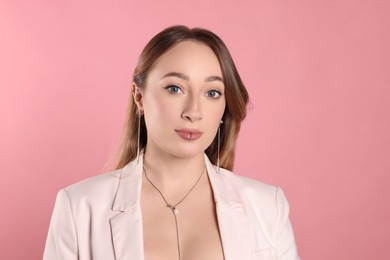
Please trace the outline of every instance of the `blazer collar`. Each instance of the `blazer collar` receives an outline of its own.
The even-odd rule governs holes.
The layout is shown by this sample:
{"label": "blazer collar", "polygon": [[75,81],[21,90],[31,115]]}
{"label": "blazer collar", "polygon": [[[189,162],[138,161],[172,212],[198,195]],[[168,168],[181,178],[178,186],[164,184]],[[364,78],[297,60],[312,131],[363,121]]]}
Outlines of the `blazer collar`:
{"label": "blazer collar", "polygon": [[[120,179],[115,198],[113,203],[112,210],[117,211],[125,211],[135,206],[140,200],[142,185],[142,176],[143,154],[143,150],[140,154],[139,161],[136,159],[128,163],[121,171],[117,177]],[[217,166],[213,165],[205,153],[204,157],[208,175],[213,189],[215,203],[225,204],[233,206],[235,208],[241,205],[241,201],[234,186],[233,188],[226,178],[224,169],[220,167],[220,173],[217,172]]]}
{"label": "blazer collar", "polygon": [[113,211],[126,211],[140,203],[141,190],[142,186],[142,173],[143,157],[143,153],[140,152],[139,161],[136,159],[128,163],[120,172],[118,177],[119,179],[117,191],[114,200],[112,208]]}
{"label": "blazer collar", "polygon": [[236,185],[233,185],[232,177],[233,173],[221,168],[218,174],[216,166],[212,164],[205,153],[205,160],[210,181],[213,191],[214,198],[216,205],[216,209],[218,224],[222,242],[225,260],[243,259],[242,260],[252,259],[251,238],[247,212],[238,193],[239,189]]}
{"label": "blazer collar", "polygon": [[[138,163],[136,159],[130,162],[118,173],[115,175],[120,179],[115,198],[112,206],[112,210],[117,211],[126,211],[140,202],[142,183],[143,152],[141,151]],[[236,190],[231,185],[226,178],[224,169],[220,168],[220,173],[217,172],[217,166],[212,164],[206,154],[204,154],[204,158],[208,174],[214,194],[214,199],[215,203],[225,204],[233,206],[235,208],[242,204],[238,196]]]}
{"label": "blazer collar", "polygon": [[213,165],[206,154],[204,154],[204,157],[208,175],[212,188],[215,202],[220,204],[224,203],[225,204],[233,205],[233,203],[236,207],[239,203],[241,206],[241,202],[234,187],[232,187],[227,178],[225,169],[221,168],[218,174],[217,166]]}
{"label": "blazer collar", "polygon": [[[117,259],[133,259],[144,260],[142,214],[140,204],[140,199],[142,184],[142,176],[143,154],[141,152],[138,164],[136,159],[132,161],[123,168],[119,175],[119,179],[116,195],[113,203],[112,210],[121,212],[110,220],[115,254]],[[251,243],[250,230],[246,212],[237,191],[237,187],[231,184],[229,180],[231,173],[221,168],[218,174],[216,166],[212,164],[206,154],[204,156],[208,174],[213,191],[219,228],[225,257],[225,260],[244,259],[251,259]]]}
{"label": "blazer collar", "polygon": [[134,160],[127,164],[120,172],[115,174],[115,177],[119,178],[118,185],[112,208],[113,211],[117,211],[118,213],[110,219],[111,232],[115,258],[117,260],[125,260],[129,259],[138,260],[144,260],[143,232],[142,215],[140,204],[140,199],[142,184],[142,160],[143,156],[140,156],[140,161]]}

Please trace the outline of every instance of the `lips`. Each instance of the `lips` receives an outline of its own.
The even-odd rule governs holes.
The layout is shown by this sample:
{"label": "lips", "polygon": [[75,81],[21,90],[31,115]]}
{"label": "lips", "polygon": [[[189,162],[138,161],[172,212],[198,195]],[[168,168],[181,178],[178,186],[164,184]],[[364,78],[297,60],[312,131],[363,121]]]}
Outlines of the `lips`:
{"label": "lips", "polygon": [[186,129],[175,129],[175,132],[182,138],[188,141],[194,141],[200,138],[203,133],[200,131],[196,129],[188,129],[184,128]]}

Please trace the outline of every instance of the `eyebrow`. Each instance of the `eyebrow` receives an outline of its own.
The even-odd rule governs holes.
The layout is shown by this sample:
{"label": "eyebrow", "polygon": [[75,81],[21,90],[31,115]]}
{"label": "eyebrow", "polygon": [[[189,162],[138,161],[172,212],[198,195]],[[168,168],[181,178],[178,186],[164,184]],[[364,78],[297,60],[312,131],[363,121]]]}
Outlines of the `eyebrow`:
{"label": "eyebrow", "polygon": [[[170,72],[166,74],[161,78],[161,80],[167,77],[177,77],[182,79],[185,80],[189,81],[190,80],[189,76],[186,75],[182,73],[176,72]],[[224,82],[222,78],[223,77],[217,76],[209,76],[203,81],[208,82],[215,81],[219,81],[223,83]]]}

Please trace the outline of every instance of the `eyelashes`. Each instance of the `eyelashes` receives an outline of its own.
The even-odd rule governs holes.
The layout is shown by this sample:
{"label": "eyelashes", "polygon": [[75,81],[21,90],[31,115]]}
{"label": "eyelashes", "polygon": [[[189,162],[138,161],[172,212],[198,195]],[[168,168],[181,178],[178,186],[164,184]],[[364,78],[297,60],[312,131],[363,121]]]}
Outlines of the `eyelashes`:
{"label": "eyelashes", "polygon": [[[180,86],[173,84],[169,85],[164,88],[171,94],[184,94],[184,92]],[[221,97],[223,95],[221,91],[214,89],[210,89],[212,90],[208,90],[204,95],[212,99],[217,99]]]}
{"label": "eyelashes", "polygon": [[166,91],[167,89],[169,93],[174,94],[179,94],[183,93],[182,89],[179,86],[175,85],[167,85],[169,86],[165,87]]}
{"label": "eyelashes", "polygon": [[211,98],[215,99],[219,98],[222,94],[220,91],[216,90],[212,89],[214,90],[210,90],[206,92],[207,96]]}

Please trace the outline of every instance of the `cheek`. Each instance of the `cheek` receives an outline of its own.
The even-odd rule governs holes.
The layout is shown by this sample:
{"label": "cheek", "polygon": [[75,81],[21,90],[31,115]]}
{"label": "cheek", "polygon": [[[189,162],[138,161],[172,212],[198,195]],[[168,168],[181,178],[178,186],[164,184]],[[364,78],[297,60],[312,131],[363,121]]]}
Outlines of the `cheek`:
{"label": "cheek", "polygon": [[221,102],[212,108],[212,112],[213,120],[218,121],[218,125],[220,121],[221,120],[225,110],[226,106],[226,101],[222,101],[224,102]]}
{"label": "cheek", "polygon": [[157,122],[158,121],[164,120],[164,121],[174,116],[177,112],[178,110],[177,105],[178,104],[166,98],[162,97],[162,93],[154,93],[151,95],[147,96],[144,102],[145,116],[151,118]]}
{"label": "cheek", "polygon": [[220,104],[213,104],[213,105],[208,107],[207,117],[208,119],[207,125],[211,126],[214,132],[215,129],[215,133],[217,131],[223,116],[225,109],[226,105],[225,102],[221,102]]}

